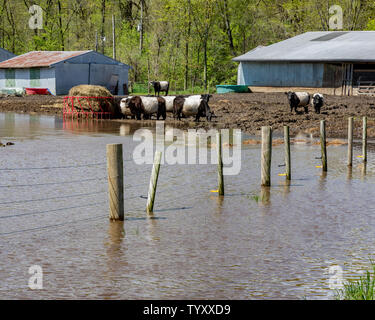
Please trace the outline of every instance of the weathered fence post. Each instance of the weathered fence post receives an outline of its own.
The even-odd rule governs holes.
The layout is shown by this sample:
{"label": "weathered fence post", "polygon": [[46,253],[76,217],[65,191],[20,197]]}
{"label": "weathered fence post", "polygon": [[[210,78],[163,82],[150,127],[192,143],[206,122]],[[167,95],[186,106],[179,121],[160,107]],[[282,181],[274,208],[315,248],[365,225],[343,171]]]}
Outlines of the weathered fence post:
{"label": "weathered fence post", "polygon": [[218,191],[219,195],[223,196],[224,194],[224,183],[223,172],[222,153],[222,145],[221,132],[218,132],[217,135],[217,147],[218,167]]}
{"label": "weathered fence post", "polygon": [[147,205],[146,210],[148,214],[152,214],[153,212],[154,203],[157,185],[157,182],[160,168],[161,158],[162,153],[160,151],[156,151],[155,153],[154,160],[150,181],[148,194]]}
{"label": "weathered fence post", "polygon": [[271,171],[271,167],[272,145],[272,130],[270,126],[263,126],[262,129],[262,137],[261,158],[261,185],[264,186],[270,186],[271,184],[271,177],[270,179]]}
{"label": "weathered fence post", "polygon": [[349,117],[348,120],[348,160],[347,165],[351,167],[352,166],[353,150],[353,117]]}
{"label": "weathered fence post", "polygon": [[367,118],[365,115],[363,118],[363,128],[362,145],[362,150],[363,162],[366,163],[367,161]]}
{"label": "weathered fence post", "polygon": [[320,139],[321,149],[322,167],[323,171],[326,172],[327,170],[327,160],[326,141],[326,135],[325,124],[325,120],[321,120],[320,123]]}
{"label": "weathered fence post", "polygon": [[291,166],[290,147],[290,141],[289,126],[284,126],[284,140],[285,154],[286,178],[287,180],[291,180]]}
{"label": "weathered fence post", "polygon": [[110,208],[109,217],[112,220],[124,220],[124,207],[123,166],[123,159],[122,144],[108,144],[106,148],[107,158],[108,185],[109,199],[109,204]]}

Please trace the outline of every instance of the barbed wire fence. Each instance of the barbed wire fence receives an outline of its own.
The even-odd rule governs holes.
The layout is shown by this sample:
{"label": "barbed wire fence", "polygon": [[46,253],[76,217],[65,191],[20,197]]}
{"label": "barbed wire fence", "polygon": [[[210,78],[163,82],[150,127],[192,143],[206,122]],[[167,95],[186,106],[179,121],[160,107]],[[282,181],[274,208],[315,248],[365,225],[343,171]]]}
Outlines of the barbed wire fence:
{"label": "barbed wire fence", "polygon": [[[108,189],[106,183],[108,178],[106,171],[107,161],[82,164],[69,164],[60,166],[10,167],[0,168],[0,175],[5,172],[13,173],[18,172],[23,174],[11,178],[14,182],[1,182],[0,187],[0,195],[4,195],[0,200],[0,226],[7,230],[0,230],[0,236],[3,236],[60,227],[82,221],[87,221],[108,218]],[[206,171],[203,181],[199,187],[194,186],[195,191],[187,193],[182,192],[189,178],[179,179],[181,175],[181,167],[174,165],[165,165],[164,170],[169,170],[165,180],[159,179],[158,193],[162,194],[163,205],[154,211],[160,213],[173,210],[177,211],[192,208],[189,204],[188,197],[193,198],[195,203],[203,199],[207,199],[208,188],[217,185],[217,172],[216,165],[205,165]],[[121,161],[125,168],[124,183],[125,195],[123,199],[126,203],[126,215],[125,220],[137,218],[146,218],[145,201],[148,197],[147,193],[149,188],[149,170],[144,170],[144,166],[136,166],[132,168],[127,164],[132,161],[136,162],[141,159],[128,158]],[[59,218],[68,220],[59,223],[38,225],[34,227],[27,225],[31,222],[25,219],[26,227],[14,229],[9,229],[11,221],[28,217],[42,217],[60,212]],[[83,218],[71,220],[72,215],[68,213],[85,208],[94,208],[98,211],[103,211],[103,213]],[[249,185],[246,179],[237,178],[229,183],[226,182],[226,186],[234,186],[232,190],[237,190],[234,195],[244,195],[251,196],[251,192],[238,192],[241,186]],[[16,198],[20,189],[24,190],[38,189],[38,192],[33,192],[35,197]],[[56,171],[68,170],[67,179],[56,181],[51,179]],[[83,168],[91,168],[95,170],[91,177],[85,170],[85,177],[80,177],[75,170],[82,171]],[[87,191],[83,190],[76,192],[73,186],[85,184]],[[61,194],[64,186],[70,186],[70,192]],[[25,209],[24,204],[34,205],[32,209]],[[7,190],[11,196],[10,199],[3,197]],[[360,157],[365,158],[368,149],[364,148],[364,152]],[[22,177],[36,182],[20,181]],[[48,175],[40,175],[41,170],[49,173]],[[72,200],[74,204],[66,205],[66,201]],[[53,207],[48,206],[48,201],[53,201]],[[65,205],[55,206],[61,201]],[[134,170],[135,167],[140,168],[141,172]],[[44,221],[36,220],[35,222],[39,224]],[[268,144],[268,148],[272,149],[272,144]],[[24,175],[25,171],[32,176]],[[98,184],[100,188],[92,188]],[[42,182],[37,179],[43,177]],[[56,194],[50,194],[52,190]],[[12,210],[17,212],[11,214]]]}
{"label": "barbed wire fence", "polygon": [[[107,162],[97,162],[77,165],[22,167],[10,167],[0,168],[0,174],[6,172],[14,173],[15,172],[28,173],[27,180],[34,180],[39,177],[41,171],[48,172],[48,177],[54,176],[53,172],[69,169],[70,173],[66,176],[70,178],[58,181],[49,180],[32,183],[20,181],[19,177],[15,177],[16,183],[0,183],[0,194],[4,194],[0,201],[0,223],[7,230],[0,232],[0,236],[7,236],[58,228],[74,224],[108,218],[108,202],[107,177],[104,172]],[[141,215],[146,219],[145,203],[149,184],[149,171],[145,170],[146,175],[141,178],[138,172],[132,173],[126,170],[124,187],[125,191],[124,201],[126,201],[126,215],[125,220],[134,220]],[[161,183],[158,192],[168,194],[168,205],[158,208],[155,212],[160,213],[175,210],[185,210],[193,207],[186,206],[186,197],[193,197],[196,201],[202,193],[200,190],[171,197],[170,194],[176,191],[176,184],[166,188]],[[52,191],[61,192],[61,188],[54,189],[54,187],[69,186],[72,191],[74,186],[80,185],[90,183],[89,187],[100,182],[101,189],[88,192],[71,192],[67,194],[61,194],[48,196]],[[106,212],[79,219],[72,219],[72,215],[75,210],[80,210],[79,215],[83,209],[93,209]],[[94,168],[96,173],[100,169],[100,177],[87,177],[80,179],[75,171],[83,168]],[[10,200],[4,198],[8,190],[13,196],[18,194],[18,189],[28,193],[33,190],[32,194],[43,194],[47,195],[25,198],[17,198]],[[59,218],[68,220],[60,223],[37,225],[42,222],[38,217],[45,217],[51,214],[59,214]],[[175,167],[176,174],[168,177],[172,179],[179,177],[177,166],[167,165],[169,173]],[[75,205],[63,205],[59,207],[54,207],[60,202],[73,202],[85,200]],[[123,162],[126,169],[127,163],[138,159],[124,159]],[[38,226],[30,227],[30,221],[25,218],[34,218],[33,223]],[[16,229],[12,229],[11,222],[17,220]],[[126,196],[127,190],[132,190],[133,195]],[[25,208],[26,204],[34,205],[32,209]],[[89,202],[93,196],[96,201]],[[52,209],[50,203],[51,200],[53,204]],[[25,220],[20,223],[20,218]],[[165,182],[165,186],[170,185]]]}

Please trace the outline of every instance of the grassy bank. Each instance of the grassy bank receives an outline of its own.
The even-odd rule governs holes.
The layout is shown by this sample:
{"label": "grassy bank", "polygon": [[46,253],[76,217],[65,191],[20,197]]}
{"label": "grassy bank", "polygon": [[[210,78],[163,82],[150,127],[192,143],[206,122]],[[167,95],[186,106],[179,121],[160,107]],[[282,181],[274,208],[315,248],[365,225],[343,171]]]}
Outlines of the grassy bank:
{"label": "grassy bank", "polygon": [[366,274],[362,276],[357,280],[350,280],[345,283],[343,289],[337,291],[336,299],[341,300],[375,300],[375,265],[372,261],[372,272],[366,270]]}

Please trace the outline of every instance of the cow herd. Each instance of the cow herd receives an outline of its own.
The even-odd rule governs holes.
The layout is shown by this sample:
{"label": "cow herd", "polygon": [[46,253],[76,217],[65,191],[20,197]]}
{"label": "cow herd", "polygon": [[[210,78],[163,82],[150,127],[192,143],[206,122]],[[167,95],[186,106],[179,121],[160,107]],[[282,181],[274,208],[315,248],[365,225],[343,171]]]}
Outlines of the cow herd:
{"label": "cow herd", "polygon": [[[181,117],[195,117],[195,121],[199,121],[201,117],[206,117],[207,121],[211,121],[213,114],[208,104],[209,100],[212,95],[207,94],[186,96],[168,96],[169,84],[167,81],[153,81],[149,83],[154,87],[155,92],[155,96],[129,96],[121,100],[120,107],[123,118],[131,117],[131,118],[139,120],[143,117],[143,119],[150,119],[155,114],[158,121],[161,117],[165,121],[167,113],[173,113],[173,118],[181,121]],[[166,96],[160,96],[161,91],[165,92]]]}
{"label": "cow herd", "polygon": [[[168,81],[151,81],[149,84],[154,88],[155,96],[129,96],[121,100],[120,105],[121,113],[123,118],[131,117],[133,119],[141,120],[141,118],[150,120],[152,116],[156,116],[157,120],[161,119],[165,120],[168,113],[173,113],[173,118],[181,121],[181,118],[194,117],[197,122],[204,116],[209,122],[214,115],[209,106],[210,94],[206,94],[185,96],[168,96],[169,86]],[[308,114],[309,105],[311,105],[316,113],[320,113],[322,107],[324,103],[324,98],[322,94],[318,93],[311,95],[307,92],[294,92],[290,91],[286,93],[291,112],[295,111],[298,114],[297,108],[304,108],[304,112]],[[164,92],[166,96],[160,96],[160,92]]]}
{"label": "cow herd", "polygon": [[324,98],[322,94],[318,93],[313,94],[311,98],[311,95],[307,92],[292,92],[290,91],[285,93],[287,96],[289,103],[291,113],[294,110],[297,114],[297,108],[299,107],[303,107],[306,114],[307,112],[308,114],[308,108],[310,104],[314,109],[315,112],[319,114],[322,106],[323,106],[324,102]]}

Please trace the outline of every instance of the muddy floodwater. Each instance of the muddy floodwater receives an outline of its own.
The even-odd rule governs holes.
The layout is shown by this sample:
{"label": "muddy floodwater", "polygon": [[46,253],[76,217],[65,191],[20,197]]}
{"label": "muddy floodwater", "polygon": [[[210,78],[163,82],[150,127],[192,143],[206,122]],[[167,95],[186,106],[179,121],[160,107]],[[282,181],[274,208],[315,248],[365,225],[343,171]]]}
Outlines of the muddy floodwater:
{"label": "muddy floodwater", "polygon": [[[145,212],[147,193],[152,164],[138,165],[131,158],[138,141],[133,141],[133,133],[143,125],[98,121],[65,122],[59,117],[0,113],[0,139],[2,143],[11,142],[16,144],[0,148],[0,299],[325,299],[334,297],[329,283],[338,273],[331,273],[337,266],[342,268],[344,279],[352,278],[369,267],[375,249],[375,157],[373,145],[370,140],[367,167],[361,165],[361,144],[355,142],[353,170],[349,172],[346,166],[347,145],[328,146],[328,174],[323,176],[319,166],[320,147],[311,143],[292,144],[292,182],[286,186],[283,167],[284,145],[274,146],[272,158],[272,188],[262,191],[260,187],[260,145],[242,145],[240,174],[225,177],[225,197],[221,198],[211,190],[217,189],[217,168],[215,164],[177,165],[161,165],[153,218],[148,218]],[[106,171],[106,144],[122,142],[124,150],[125,223],[109,223]],[[29,290],[29,267],[40,265],[43,271],[43,290]]]}

